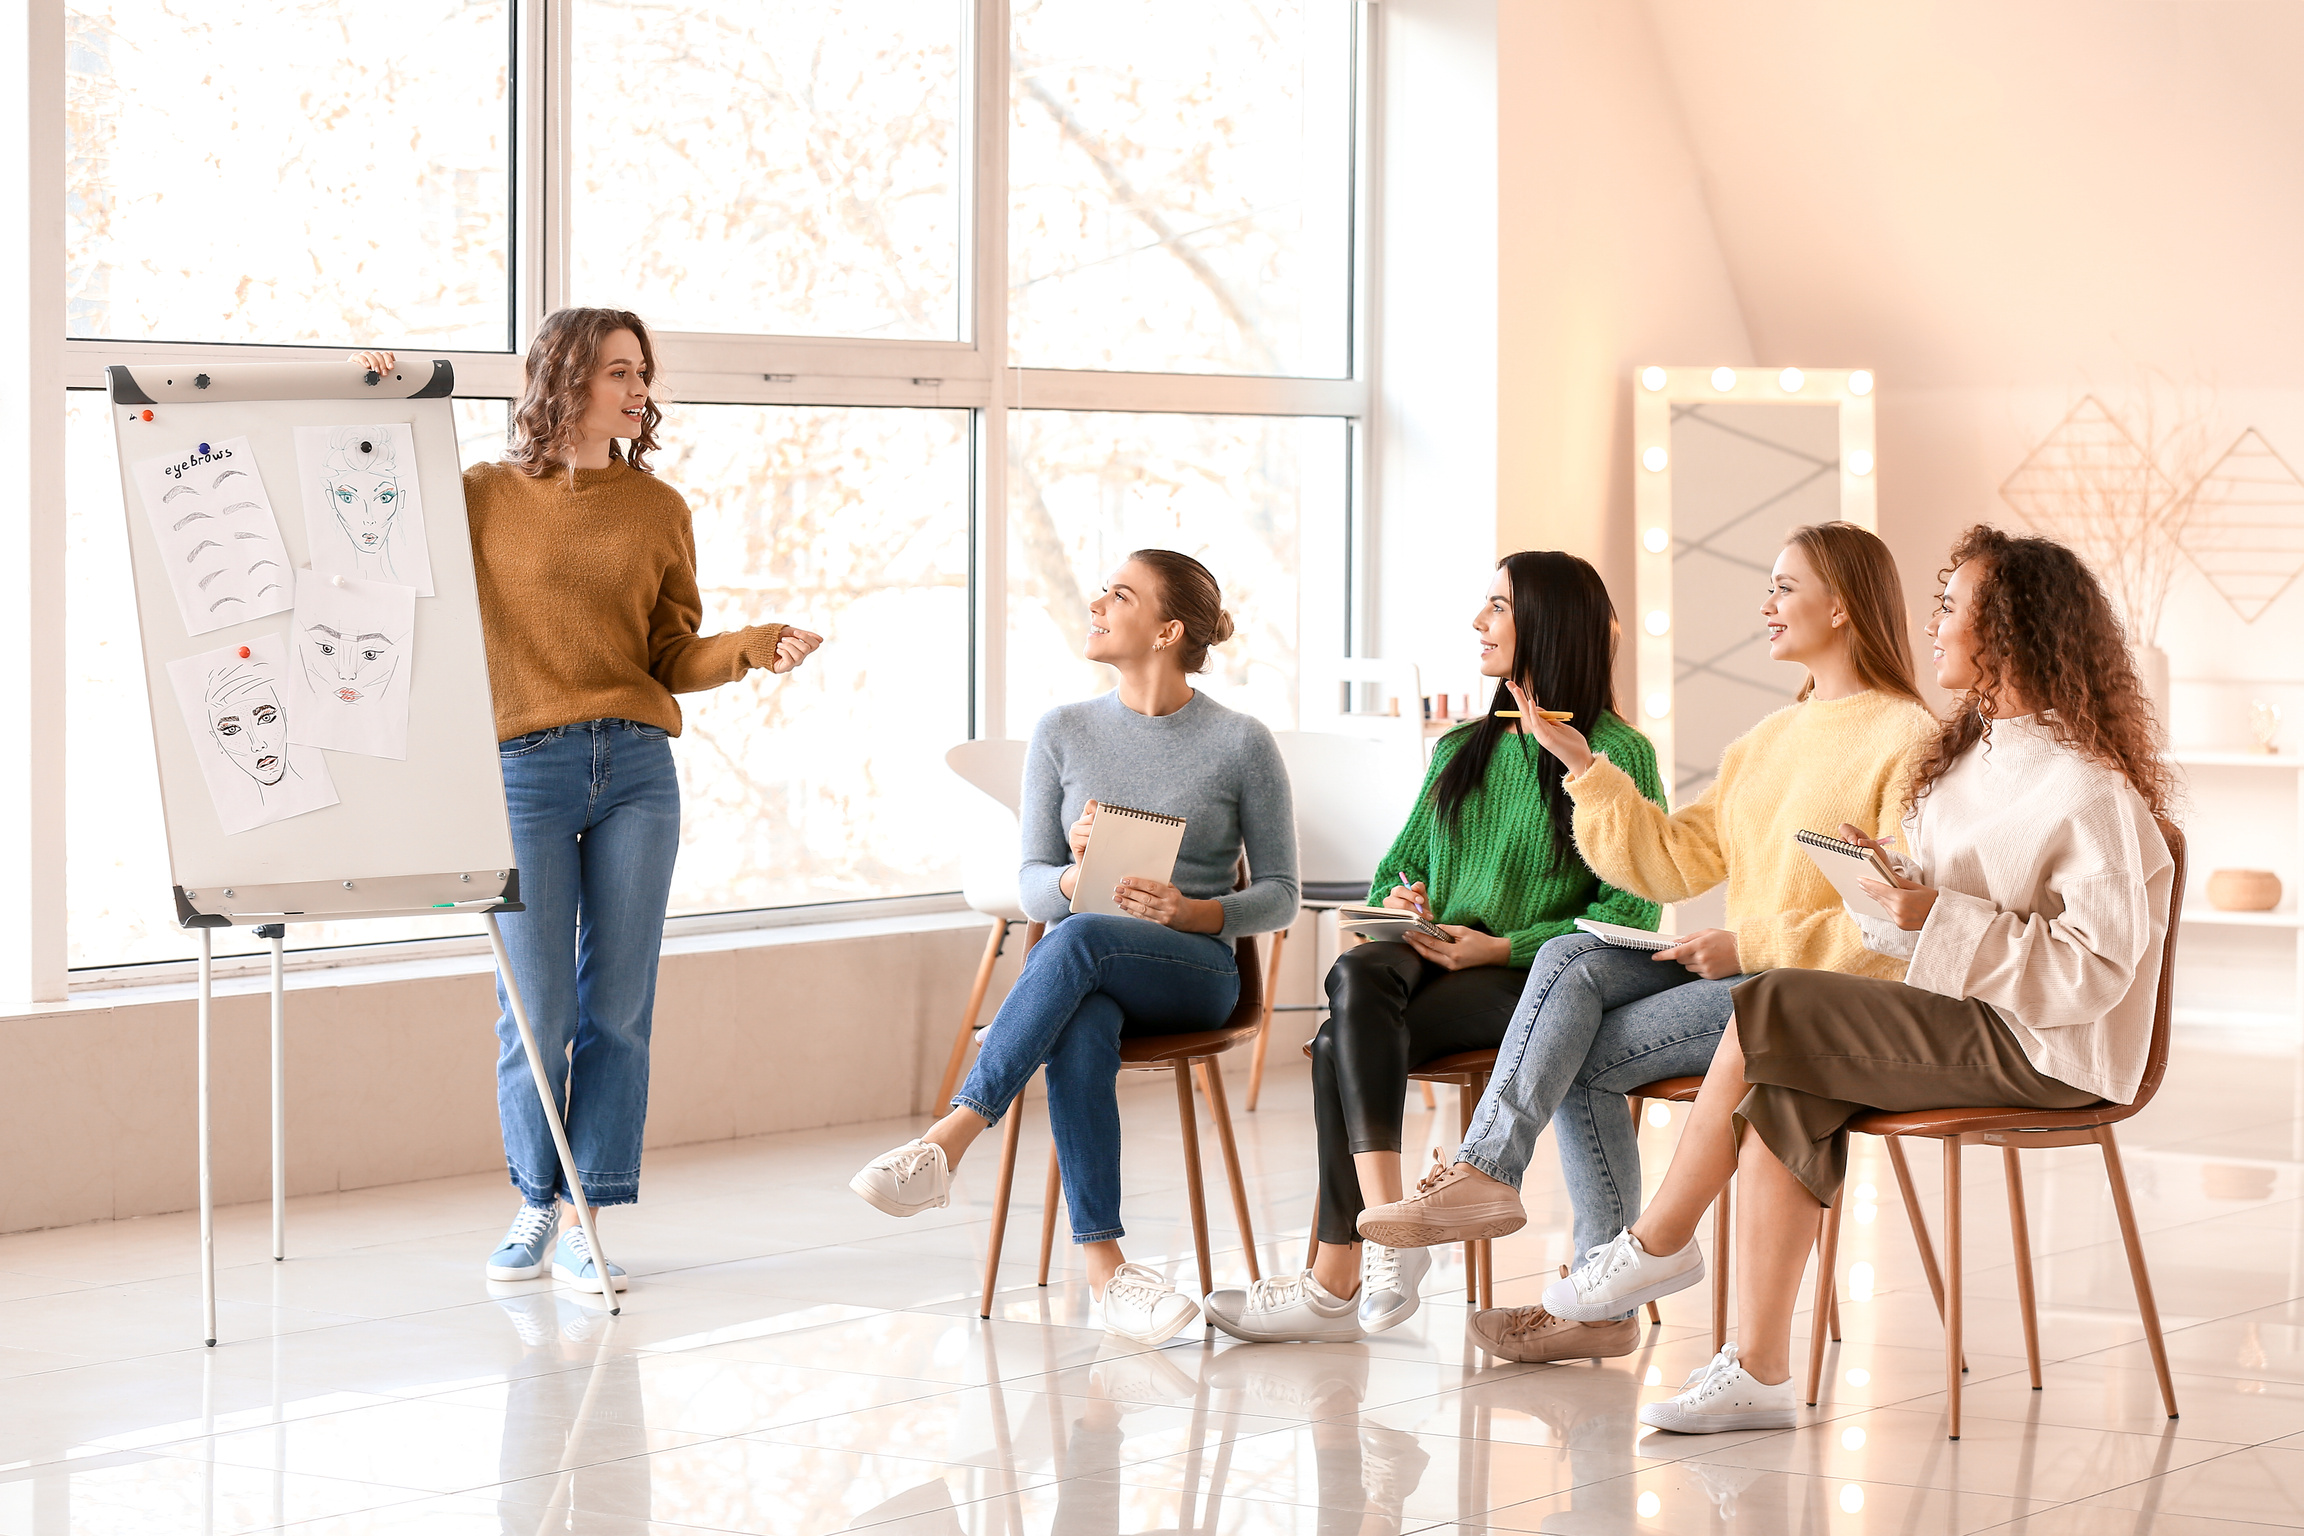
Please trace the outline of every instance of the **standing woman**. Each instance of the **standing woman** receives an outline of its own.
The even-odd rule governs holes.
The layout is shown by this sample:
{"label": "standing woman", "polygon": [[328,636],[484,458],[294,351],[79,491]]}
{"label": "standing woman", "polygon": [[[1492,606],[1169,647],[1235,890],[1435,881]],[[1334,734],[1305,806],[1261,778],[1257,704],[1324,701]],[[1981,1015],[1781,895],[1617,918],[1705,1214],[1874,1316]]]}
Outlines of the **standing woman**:
{"label": "standing woman", "polygon": [[[637,1202],[657,966],[680,827],[677,776],[668,740],[683,723],[674,695],[731,683],[755,668],[788,673],[821,644],[821,636],[777,623],[702,637],[692,520],[684,499],[647,470],[659,420],[651,339],[638,315],[614,309],[570,308],[548,315],[531,345],[506,459],[466,470],[465,492],[505,787],[524,910],[500,922],[588,1201],[596,1208]],[[498,1108],[509,1170],[524,1204],[485,1266],[490,1280],[527,1280],[544,1273],[594,1291],[605,1289],[580,1224],[554,1237],[568,1192],[499,976]],[[358,360],[389,372],[391,353],[365,353]],[[625,1288],[623,1269],[610,1265],[612,1284]]]}
{"label": "standing woman", "polygon": [[1313,1087],[1320,1174],[1319,1247],[1309,1270],[1211,1296],[1209,1313],[1226,1332],[1248,1340],[1349,1340],[1396,1326],[1414,1314],[1431,1250],[1362,1241],[1356,1225],[1364,1205],[1397,1201],[1402,1194],[1402,1109],[1409,1071],[1440,1057],[1501,1044],[1538,949],[1584,917],[1653,931],[1661,915],[1657,904],[1604,883],[1576,852],[1561,761],[1534,745],[1533,698],[1572,714],[1573,724],[1623,768],[1646,799],[1664,802],[1651,744],[1614,712],[1612,678],[1619,624],[1602,578],[1587,562],[1561,551],[1523,551],[1503,558],[1472,622],[1482,675],[1497,680],[1490,713],[1443,736],[1411,817],[1380,865],[1369,899],[1425,916],[1450,937],[1447,943],[1412,930],[1402,940],[1360,944],[1342,955],[1325,978],[1331,1016],[1313,1041]]}
{"label": "standing woman", "polygon": [[[1199,1308],[1148,1266],[1126,1262],[1120,1246],[1121,1128],[1116,1089],[1123,1037],[1219,1029],[1239,1000],[1234,940],[1288,927],[1299,907],[1294,816],[1286,772],[1270,730],[1193,689],[1189,680],[1234,630],[1215,579],[1196,559],[1170,550],[1135,551],[1091,604],[1084,655],[1120,673],[1115,691],[1050,710],[1035,726],[1023,774],[1020,889],[1025,912],[1046,928],[985,1035],[978,1060],[944,1116],[921,1137],[876,1158],[850,1180],[851,1190],[888,1215],[906,1217],[948,1204],[952,1170],[975,1139],[1004,1115],[1044,1062],[1050,1119],[1075,1243],[1082,1247],[1097,1316],[1105,1330],[1145,1345],[1162,1343],[1199,1316]],[[1100,802],[1184,819],[1172,881],[1128,877],[1104,892],[1126,915],[1071,911]],[[1235,869],[1244,849],[1251,883],[1235,890]]]}

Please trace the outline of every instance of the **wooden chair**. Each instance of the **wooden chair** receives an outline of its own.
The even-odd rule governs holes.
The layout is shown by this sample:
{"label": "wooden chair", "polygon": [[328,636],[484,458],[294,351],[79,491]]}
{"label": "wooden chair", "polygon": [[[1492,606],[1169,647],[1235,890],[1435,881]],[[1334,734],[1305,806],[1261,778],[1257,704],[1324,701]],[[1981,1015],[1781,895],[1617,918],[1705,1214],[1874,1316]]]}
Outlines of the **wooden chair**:
{"label": "wooden chair", "polygon": [[[1239,999],[1231,1016],[1217,1030],[1122,1039],[1122,1072],[1169,1070],[1173,1075],[1177,1094],[1189,1204],[1203,1297],[1214,1289],[1192,1076],[1196,1070],[1214,1120],[1251,1279],[1261,1279],[1249,1207],[1230,1118],[1219,1056],[1254,1041],[1262,1025],[1264,982],[1257,939],[1252,936],[1236,940],[1235,951],[1240,983]],[[1007,1113],[979,1316],[989,1319],[1010,1204],[1020,1132],[1022,1095]],[[1038,1280],[1047,1284],[1061,1187],[1059,1163],[1052,1146],[1048,1161]],[[1034,922],[1027,928],[1026,955],[1043,933],[1043,926]]]}
{"label": "wooden chair", "polygon": [[[1712,1268],[1713,1347],[1716,1354],[1725,1345],[1727,1336],[1729,1266],[1732,1249],[1731,1182],[1723,1187],[1715,1202]],[[1824,1257],[1818,1271],[1813,1316],[1822,1319],[1825,1327],[1813,1331],[1812,1347],[1820,1361],[1821,1342],[1827,1332],[1835,1343],[1842,1337],[1830,1255],[1838,1232],[1829,1222],[1819,1233],[1818,1246]],[[1695,1102],[1704,1080],[1699,1075],[1658,1081],[1644,1086],[1627,1096],[1636,1136],[1648,1099],[1687,1104]],[[1651,1324],[1662,1322],[1656,1302],[1646,1305]]]}
{"label": "wooden chair", "polygon": [[[1861,1115],[1849,1123],[1849,1130],[1884,1137],[1921,1253],[1922,1263],[1945,1323],[1949,1439],[1960,1438],[1962,1347],[1962,1258],[1961,1153],[1969,1144],[2000,1147],[2008,1197],[2020,1312],[2032,1388],[2042,1386],[2034,1285],[2018,1150],[2091,1144],[2100,1147],[2150,1353],[2169,1419],[2179,1416],[2161,1325],[2113,1127],[2140,1112],[2153,1099],[2163,1079],[2170,1049],[2174,963],[2186,872],[2186,845],[2180,829],[2164,824],[2161,829],[2174,864],[2146,1070],[2133,1102],[2066,1111],[2008,1108],[1951,1108]],[[1940,1275],[1898,1143],[1906,1137],[1938,1140],[1942,1144],[1946,1243],[1945,1263]],[[1816,1403],[1821,1371],[1821,1342],[1812,1339],[1806,1401]],[[1825,1224],[1825,1266],[1827,1275],[1836,1255],[1839,1209],[1833,1207]]]}
{"label": "wooden chair", "polygon": [[[1468,1133],[1476,1105],[1484,1093],[1498,1055],[1496,1049],[1483,1049],[1435,1058],[1410,1072],[1409,1079],[1422,1085],[1430,1105],[1432,1085],[1452,1085],[1459,1089],[1459,1146]],[[1485,1309],[1493,1306],[1493,1269],[1491,1240],[1480,1239],[1463,1243],[1467,1301]],[[1319,1203],[1316,1190],[1305,1264],[1309,1269],[1317,1255]],[[1306,1056],[1313,1054],[1311,1041],[1304,1046]]]}

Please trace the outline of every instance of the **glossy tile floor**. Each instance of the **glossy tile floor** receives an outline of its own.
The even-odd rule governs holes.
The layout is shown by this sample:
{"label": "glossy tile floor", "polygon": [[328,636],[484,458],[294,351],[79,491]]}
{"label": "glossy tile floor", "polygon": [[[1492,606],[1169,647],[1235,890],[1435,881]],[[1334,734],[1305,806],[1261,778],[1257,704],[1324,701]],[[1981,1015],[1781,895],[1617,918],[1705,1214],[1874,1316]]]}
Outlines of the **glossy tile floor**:
{"label": "glossy tile floor", "polygon": [[[996,1156],[971,1161],[951,1209],[901,1224],[864,1207],[844,1179],[909,1128],[865,1125],[651,1154],[642,1206],[609,1214],[605,1237],[636,1277],[620,1318],[549,1282],[491,1287],[480,1264],[512,1210],[501,1179],[474,1177],[293,1202],[288,1263],[269,1262],[266,1207],[222,1213],[222,1346],[198,1348],[194,1221],[175,1217],[0,1238],[0,1534],[183,1532],[810,1533],[870,1528],[888,1536],[1476,1532],[2152,1532],[2228,1536],[2304,1525],[2304,1066],[2284,1036],[2184,1030],[2161,1098],[2122,1138],[2177,1376],[2182,1419],[2162,1415],[2097,1154],[2084,1148],[2026,1156],[2046,1388],[2027,1387],[1997,1156],[1967,1157],[1969,1365],[1963,1440],[1945,1440],[1941,1332],[1878,1144],[1859,1142],[1842,1253],[1844,1340],[1828,1350],[1824,1400],[1791,1432],[1688,1439],[1641,1430],[1634,1414],[1709,1356],[1708,1301],[1684,1292],[1629,1360],[1555,1367],[1496,1365],[1465,1347],[1462,1274],[1452,1252],[1432,1273],[1422,1314],[1391,1334],[1351,1346],[1245,1346],[1187,1335],[1146,1352],[1091,1332],[1076,1270],[1032,1283],[1046,1119],[1033,1105],[994,1320],[975,1316]],[[1237,1120],[1266,1273],[1300,1261],[1312,1179],[1306,1078],[1293,1060]],[[1172,1090],[1161,1079],[1126,1088],[1130,1252],[1195,1286]],[[1547,1142],[1529,1181],[1530,1227],[1498,1248],[1499,1300],[1529,1301],[1568,1253],[1567,1214]],[[1211,1190],[1219,1285],[1245,1278],[1222,1182]],[[1443,1142],[1456,1112],[1446,1089],[1436,1116],[1411,1100],[1410,1146]],[[1916,1172],[1940,1242],[1937,1160],[1922,1147]],[[1676,1130],[1652,1125],[1644,1136],[1653,1181]]]}

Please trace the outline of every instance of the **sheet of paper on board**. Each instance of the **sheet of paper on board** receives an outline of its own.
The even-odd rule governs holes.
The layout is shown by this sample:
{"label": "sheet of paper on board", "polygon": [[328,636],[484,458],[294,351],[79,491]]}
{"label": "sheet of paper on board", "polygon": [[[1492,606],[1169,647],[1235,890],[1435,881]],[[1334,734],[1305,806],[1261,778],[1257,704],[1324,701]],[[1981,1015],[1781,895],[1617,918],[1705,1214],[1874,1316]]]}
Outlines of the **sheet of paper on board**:
{"label": "sheet of paper on board", "polygon": [[181,445],[180,451],[136,462],[130,467],[188,634],[199,635],[287,609],[294,603],[290,560],[247,437]]}
{"label": "sheet of paper on board", "polygon": [[267,634],[170,662],[168,671],[181,714],[224,833],[234,834],[339,803],[323,754],[316,748],[291,745],[290,721],[294,698],[287,644],[279,634]]}
{"label": "sheet of paper on board", "polygon": [[290,633],[294,689],[289,740],[294,744],[397,760],[407,757],[408,707],[413,678],[415,588],[298,570],[296,603]]}
{"label": "sheet of paper on board", "polygon": [[434,594],[412,430],[405,422],[298,428],[295,437],[311,568],[323,574],[408,586],[424,598]]}

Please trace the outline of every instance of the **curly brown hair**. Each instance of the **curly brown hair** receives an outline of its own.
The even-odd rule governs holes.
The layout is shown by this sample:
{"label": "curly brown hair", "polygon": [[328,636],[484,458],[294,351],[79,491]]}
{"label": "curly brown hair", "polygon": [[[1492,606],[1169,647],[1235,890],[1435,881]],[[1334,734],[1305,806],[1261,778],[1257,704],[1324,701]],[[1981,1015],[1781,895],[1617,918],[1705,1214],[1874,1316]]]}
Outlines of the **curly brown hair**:
{"label": "curly brown hair", "polygon": [[[608,338],[619,330],[630,330],[639,342],[643,378],[652,386],[657,382],[651,335],[642,319],[629,311],[604,308],[564,308],[547,315],[536,333],[525,360],[525,388],[514,413],[507,462],[530,476],[540,476],[562,466],[575,443],[578,427],[589,406],[593,376]],[[633,469],[647,471],[646,457],[658,447],[655,433],[662,414],[652,391],[642,413],[641,433],[626,448],[620,439],[610,443],[611,456],[625,458]]]}
{"label": "curly brown hair", "polygon": [[2048,538],[2011,535],[1981,523],[1968,529],[1954,546],[1939,581],[1973,561],[1977,575],[1971,612],[1978,680],[1959,701],[1916,777],[1912,797],[1919,798],[1969,749],[1989,737],[1997,700],[2012,690],[2035,707],[2057,740],[2085,757],[2122,773],[2162,823],[2171,819],[2175,781],[2160,751],[2160,721],[2139,680],[2125,630],[2096,575],[2076,552]]}

